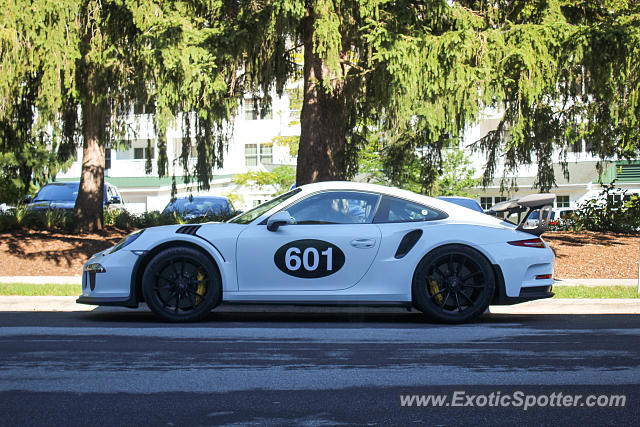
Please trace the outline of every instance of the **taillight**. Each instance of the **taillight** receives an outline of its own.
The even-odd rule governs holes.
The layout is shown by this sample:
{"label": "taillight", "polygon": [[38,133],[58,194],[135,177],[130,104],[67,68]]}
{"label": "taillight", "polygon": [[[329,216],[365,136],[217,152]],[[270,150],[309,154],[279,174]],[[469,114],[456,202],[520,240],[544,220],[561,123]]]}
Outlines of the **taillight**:
{"label": "taillight", "polygon": [[533,239],[521,240],[516,241],[512,241],[506,242],[511,245],[524,247],[539,248],[545,248],[546,246],[542,239],[538,238]]}
{"label": "taillight", "polygon": [[550,274],[545,274],[541,275],[536,275],[535,278],[536,280],[551,279],[552,277],[552,275]]}

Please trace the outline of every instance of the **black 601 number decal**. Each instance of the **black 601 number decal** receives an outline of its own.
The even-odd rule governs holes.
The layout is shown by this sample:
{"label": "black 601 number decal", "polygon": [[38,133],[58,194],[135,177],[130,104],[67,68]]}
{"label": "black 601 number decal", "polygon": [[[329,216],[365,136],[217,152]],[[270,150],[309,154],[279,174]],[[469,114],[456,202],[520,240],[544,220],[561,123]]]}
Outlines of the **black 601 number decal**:
{"label": "black 601 number decal", "polygon": [[341,269],[345,262],[345,256],[342,250],[337,246],[325,241],[312,239],[304,239],[291,242],[279,248],[274,255],[274,261],[277,267],[285,273],[295,277],[304,278],[318,278],[328,276],[336,272]]}

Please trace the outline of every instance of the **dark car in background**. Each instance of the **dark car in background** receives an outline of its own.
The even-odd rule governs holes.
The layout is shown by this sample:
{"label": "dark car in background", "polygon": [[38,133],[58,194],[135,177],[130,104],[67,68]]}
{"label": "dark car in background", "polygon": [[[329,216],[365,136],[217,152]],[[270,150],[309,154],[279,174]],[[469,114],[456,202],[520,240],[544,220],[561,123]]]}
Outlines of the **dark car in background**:
{"label": "dark car in background", "polygon": [[199,218],[209,216],[217,216],[230,215],[235,212],[234,208],[231,202],[227,197],[219,196],[195,196],[193,197],[181,197],[176,199],[168,204],[163,211],[163,214],[170,214],[175,213],[180,215],[185,219]]}
{"label": "dark car in background", "polygon": [[481,213],[485,213],[481,206],[479,202],[474,199],[468,197],[458,196],[439,196],[438,199],[446,201]]}
{"label": "dark car in background", "polygon": [[[27,210],[36,211],[50,210],[73,211],[80,186],[79,180],[72,182],[55,182],[47,184],[39,190],[35,197],[28,196],[25,201]],[[109,209],[117,209],[121,210],[125,207],[122,198],[116,187],[106,182],[104,186],[103,206]]]}

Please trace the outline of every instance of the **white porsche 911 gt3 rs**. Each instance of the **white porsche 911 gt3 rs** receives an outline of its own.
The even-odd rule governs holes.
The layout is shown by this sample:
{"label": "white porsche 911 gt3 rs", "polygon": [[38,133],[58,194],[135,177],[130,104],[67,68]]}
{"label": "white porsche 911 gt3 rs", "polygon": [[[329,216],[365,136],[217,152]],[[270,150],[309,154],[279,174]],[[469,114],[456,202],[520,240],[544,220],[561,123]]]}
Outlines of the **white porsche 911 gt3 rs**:
{"label": "white porsche 911 gt3 rs", "polygon": [[[548,212],[555,196],[550,194],[529,196],[512,203],[507,208],[526,213],[518,227],[493,217],[441,200],[390,187],[347,182],[324,182],[299,187],[225,222],[155,227],[133,232],[113,247],[92,256],[84,266],[83,291],[78,303],[135,307],[143,301],[162,319],[175,322],[200,320],[220,303],[343,304],[352,305],[402,305],[418,309],[437,321],[455,323],[471,320],[486,310],[489,304],[510,304],[552,296],[554,253],[539,236],[546,227],[544,212]],[[523,226],[529,213],[539,210],[541,219],[534,230],[526,230]]]}

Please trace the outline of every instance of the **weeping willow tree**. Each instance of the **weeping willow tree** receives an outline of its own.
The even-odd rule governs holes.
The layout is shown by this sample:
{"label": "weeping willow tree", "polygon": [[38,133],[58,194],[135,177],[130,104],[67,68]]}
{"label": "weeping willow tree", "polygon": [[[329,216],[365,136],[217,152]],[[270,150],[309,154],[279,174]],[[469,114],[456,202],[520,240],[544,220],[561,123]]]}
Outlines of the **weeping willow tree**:
{"label": "weeping willow tree", "polygon": [[[63,44],[64,26],[61,21],[45,23],[47,16],[34,13],[31,2],[16,1],[2,3],[0,10],[0,108],[0,202],[17,203],[29,192],[32,184],[42,185],[51,179],[61,167],[69,164],[75,151],[74,129],[62,126],[62,117],[68,116],[74,107],[66,103],[57,87],[49,83],[60,79],[56,72],[64,69],[67,57],[57,52],[56,45]],[[45,25],[49,27],[51,33],[43,34]],[[51,10],[53,14],[64,13],[63,10]],[[32,29],[30,37],[26,29]]]}
{"label": "weeping willow tree", "polygon": [[[407,166],[419,166],[423,190],[427,191],[439,175],[442,149],[458,141],[465,129],[490,106],[505,113],[498,128],[477,144],[487,155],[485,183],[493,177],[501,160],[507,172],[524,163],[538,162],[538,185],[544,190],[555,183],[551,165],[553,151],[567,152],[573,144],[584,141],[601,157],[631,158],[638,154],[639,81],[639,7],[636,1],[614,0],[591,1],[565,0],[513,1],[311,0],[134,0],[17,0],[1,10],[0,120],[12,127],[19,107],[38,112],[21,128],[30,142],[44,131],[54,139],[42,143],[64,161],[67,145],[80,133],[84,146],[82,182],[75,212],[79,229],[101,228],[104,145],[124,130],[132,101],[153,101],[156,105],[154,123],[158,140],[158,174],[168,174],[166,129],[174,125],[184,132],[180,160],[184,175],[206,189],[214,169],[222,164],[226,142],[232,132],[236,106],[246,92],[262,97],[267,106],[273,91],[282,95],[288,81],[302,79],[301,131],[296,181],[299,185],[314,181],[351,178],[358,168],[358,153],[374,137],[391,183],[402,181]],[[199,156],[195,165],[187,161],[193,144]]]}
{"label": "weeping willow tree", "polygon": [[616,0],[590,1],[566,0],[515,4],[501,20],[505,33],[499,39],[500,54],[495,65],[494,104],[504,110],[504,116],[497,129],[478,142],[478,148],[486,152],[488,160],[483,178],[485,185],[493,178],[499,158],[504,158],[504,175],[513,174],[521,164],[538,164],[538,170],[535,185],[544,190],[550,189],[555,183],[552,165],[554,154],[559,152],[567,179],[566,157],[569,151],[576,145],[586,144],[587,150],[603,159],[634,159],[640,154],[640,135],[638,131],[640,116],[640,3],[636,1]]}
{"label": "weeping willow tree", "polygon": [[[222,164],[226,131],[225,120],[235,114],[234,83],[237,67],[236,56],[227,54],[231,27],[220,24],[233,22],[238,5],[205,1],[62,0],[17,0],[4,5],[0,14],[0,52],[2,56],[0,90],[0,145],[4,157],[15,147],[36,154],[43,150],[48,156],[38,162],[46,169],[40,175],[43,180],[49,179],[74,154],[76,141],[82,141],[83,153],[80,187],[74,210],[75,226],[79,232],[102,229],[105,145],[125,135],[131,127],[130,113],[135,102],[156,102],[154,124],[159,140],[159,173],[167,174],[166,129],[180,121],[187,153],[192,139],[197,145],[198,158],[196,178],[207,185],[210,171]],[[29,167],[28,159],[18,159],[14,162]],[[19,176],[25,181],[32,179],[27,172]]]}
{"label": "weeping willow tree", "polygon": [[301,48],[305,56],[302,71],[304,86],[297,178],[299,184],[320,180],[351,178],[357,169],[357,153],[375,135],[388,179],[394,183],[402,182],[405,175],[418,166],[424,192],[433,186],[442,162],[441,149],[457,143],[467,125],[474,123],[489,106],[505,112],[499,127],[477,144],[487,155],[484,183],[492,179],[501,160],[508,174],[524,163],[538,163],[537,185],[546,190],[555,183],[552,166],[553,151],[566,155],[572,145],[586,141],[591,150],[603,158],[638,156],[638,105],[639,2],[622,0],[583,1],[573,0],[518,1],[398,1],[376,0],[347,1],[313,0],[306,1],[276,0],[244,3],[241,26],[257,36],[246,38],[247,71],[265,88],[274,83],[280,89],[284,78],[296,72],[292,54]]}

